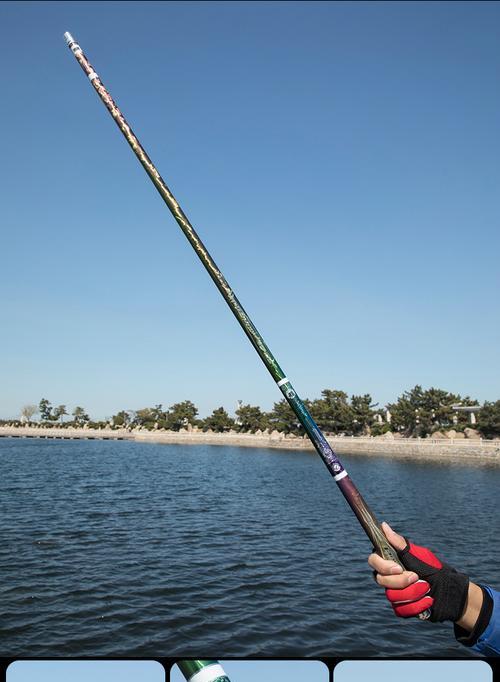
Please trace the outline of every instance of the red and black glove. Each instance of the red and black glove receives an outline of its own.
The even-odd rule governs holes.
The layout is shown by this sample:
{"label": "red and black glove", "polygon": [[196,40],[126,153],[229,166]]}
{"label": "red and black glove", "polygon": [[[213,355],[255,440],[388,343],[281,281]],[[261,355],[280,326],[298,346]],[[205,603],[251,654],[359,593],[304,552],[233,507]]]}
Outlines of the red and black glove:
{"label": "red and black glove", "polygon": [[465,609],[468,592],[469,578],[458,572],[446,563],[440,561],[431,550],[413,544],[405,538],[407,543],[404,549],[397,551],[398,556],[406,570],[412,571],[418,575],[420,579],[406,588],[400,589],[386,589],[386,596],[391,603],[397,616],[406,618],[418,615],[427,609],[431,612],[429,620],[433,622],[441,622],[447,620],[455,622],[460,619]]}

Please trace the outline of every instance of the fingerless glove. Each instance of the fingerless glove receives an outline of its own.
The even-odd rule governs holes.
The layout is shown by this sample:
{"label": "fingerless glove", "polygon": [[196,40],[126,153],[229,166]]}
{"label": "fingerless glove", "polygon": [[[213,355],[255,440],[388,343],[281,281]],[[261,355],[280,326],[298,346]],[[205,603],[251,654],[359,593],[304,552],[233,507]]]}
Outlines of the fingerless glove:
{"label": "fingerless glove", "polygon": [[415,616],[430,608],[430,621],[435,622],[440,622],[448,620],[455,622],[460,619],[465,609],[468,592],[469,580],[467,576],[458,572],[453,568],[439,559],[430,549],[413,544],[405,538],[406,542],[405,548],[397,552],[399,558],[406,570],[413,571],[419,576],[419,580],[406,588],[400,589],[386,589],[386,596],[391,603],[396,614],[401,617],[408,617]]}

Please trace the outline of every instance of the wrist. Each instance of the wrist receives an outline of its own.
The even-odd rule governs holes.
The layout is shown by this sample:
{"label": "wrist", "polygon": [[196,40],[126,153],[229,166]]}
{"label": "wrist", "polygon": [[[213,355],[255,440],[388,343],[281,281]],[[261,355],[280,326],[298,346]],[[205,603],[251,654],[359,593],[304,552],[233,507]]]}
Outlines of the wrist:
{"label": "wrist", "polygon": [[484,599],[483,590],[479,586],[474,583],[469,581],[468,589],[465,606],[460,619],[455,622],[457,626],[468,632],[472,632],[479,618],[483,604]]}
{"label": "wrist", "polygon": [[480,586],[474,585],[472,597],[472,601],[477,599],[475,587],[480,589],[482,596],[482,603],[479,612],[479,614],[474,623],[471,615],[476,609],[470,610],[467,614],[467,608],[460,620],[456,622],[454,626],[455,636],[458,642],[468,647],[473,647],[478,641],[488,626],[490,622],[493,610],[493,600],[487,590]]}

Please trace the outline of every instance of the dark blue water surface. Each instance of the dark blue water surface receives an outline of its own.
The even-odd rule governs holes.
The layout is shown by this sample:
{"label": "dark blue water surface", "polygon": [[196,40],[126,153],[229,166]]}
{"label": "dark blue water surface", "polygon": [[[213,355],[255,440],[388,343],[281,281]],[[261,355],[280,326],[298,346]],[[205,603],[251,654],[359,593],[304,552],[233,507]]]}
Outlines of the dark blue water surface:
{"label": "dark blue water surface", "polygon": [[[469,651],[454,642],[451,626],[396,619],[366,565],[370,545],[320,460],[313,453],[227,447],[158,445],[123,442],[1,439],[0,444],[1,479],[0,556],[0,654],[12,656],[171,656],[218,657],[258,655],[377,655],[468,656]],[[346,467],[376,513],[413,538],[439,551],[449,562],[476,578],[500,587],[500,526],[497,512],[500,468],[420,463],[372,457],[345,457]]]}

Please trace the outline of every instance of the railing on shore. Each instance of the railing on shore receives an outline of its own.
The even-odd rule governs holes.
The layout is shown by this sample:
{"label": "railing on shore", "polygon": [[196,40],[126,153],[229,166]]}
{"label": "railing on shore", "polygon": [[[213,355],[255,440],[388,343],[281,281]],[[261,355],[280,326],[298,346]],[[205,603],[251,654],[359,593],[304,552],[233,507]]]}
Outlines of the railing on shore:
{"label": "railing on shore", "polygon": [[[109,428],[105,429],[80,428],[60,426],[45,427],[33,426],[11,426],[5,425],[0,427],[0,437],[12,437],[73,440],[78,439],[123,440],[133,440],[137,438],[163,436],[168,437],[173,436],[183,439],[211,437],[224,439],[245,438],[251,439],[274,440],[310,443],[306,437],[275,431],[271,433],[262,432],[258,433],[232,431],[220,433],[210,431],[192,430],[169,431],[161,429],[155,430],[148,430],[143,428],[133,429],[120,428],[116,429]],[[327,435],[329,441],[340,443],[347,443],[351,442],[372,444],[377,443],[409,445],[449,445],[471,447],[483,447],[500,448],[500,440],[488,440],[481,438],[409,438],[397,436],[390,437],[384,436],[357,436]]]}
{"label": "railing on shore", "polygon": [[[239,433],[235,431],[223,433],[205,432],[197,430],[166,431],[159,429],[150,431],[143,429],[99,429],[64,427],[32,427],[0,426],[0,438],[31,438],[57,440],[125,440],[146,443],[190,445],[224,445],[236,447],[284,449],[291,450],[312,451],[313,447],[308,439],[304,437],[275,431],[271,433]],[[481,461],[500,464],[500,440],[491,441],[477,438],[407,438],[380,436],[374,437],[328,436],[328,439],[334,449],[342,455],[379,456],[407,459]]]}
{"label": "railing on shore", "polygon": [[383,436],[330,436],[329,440],[339,441],[338,440],[347,442],[352,439],[358,442],[378,442],[418,444],[449,444],[469,446],[475,446],[479,445],[487,447],[500,447],[500,440],[488,440],[481,438],[419,438],[413,438],[399,437],[387,438]]}

